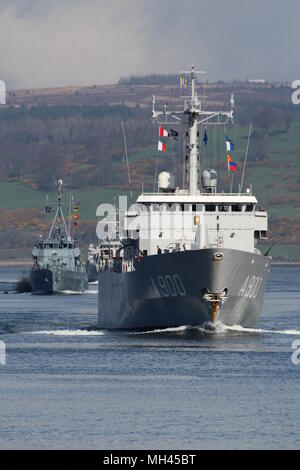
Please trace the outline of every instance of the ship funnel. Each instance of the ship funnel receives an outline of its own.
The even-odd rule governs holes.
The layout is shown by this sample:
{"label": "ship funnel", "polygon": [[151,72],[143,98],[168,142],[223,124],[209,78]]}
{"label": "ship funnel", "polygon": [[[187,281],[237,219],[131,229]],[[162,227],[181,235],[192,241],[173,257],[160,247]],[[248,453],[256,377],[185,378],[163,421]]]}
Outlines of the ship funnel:
{"label": "ship funnel", "polygon": [[215,170],[211,169],[205,169],[202,175],[202,185],[205,191],[211,193],[216,191],[217,183],[217,174]]}

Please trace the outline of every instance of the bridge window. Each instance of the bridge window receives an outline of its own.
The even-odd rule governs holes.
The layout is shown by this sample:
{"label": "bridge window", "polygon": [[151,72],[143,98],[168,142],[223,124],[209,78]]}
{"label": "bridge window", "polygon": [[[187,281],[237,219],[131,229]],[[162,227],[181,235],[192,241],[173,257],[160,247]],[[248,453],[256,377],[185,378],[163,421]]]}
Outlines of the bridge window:
{"label": "bridge window", "polygon": [[[267,238],[267,235],[265,231],[264,232],[258,231],[260,230],[255,230],[254,235],[255,239],[260,239],[264,238],[263,239]],[[261,235],[264,234],[264,236]]]}
{"label": "bridge window", "polygon": [[190,204],[180,204],[180,210],[183,212],[188,212],[192,209],[191,208]]}
{"label": "bridge window", "polygon": [[260,238],[263,239],[267,239],[267,231],[261,231],[260,234]]}
{"label": "bridge window", "polygon": [[219,207],[219,211],[222,212],[229,212],[229,208],[230,209],[228,205],[220,205]]}
{"label": "bridge window", "polygon": [[216,212],[216,205],[206,205],[205,207],[205,211],[208,212]]}
{"label": "bridge window", "polygon": [[254,208],[254,205],[252,204],[247,204],[246,207],[245,211],[248,212],[253,212]]}
{"label": "bridge window", "polygon": [[240,204],[235,204],[237,205],[232,205],[232,212],[242,212],[243,206]]}
{"label": "bridge window", "polygon": [[195,212],[200,212],[204,209],[203,208],[202,204],[195,204],[195,202],[192,206],[192,211]]}

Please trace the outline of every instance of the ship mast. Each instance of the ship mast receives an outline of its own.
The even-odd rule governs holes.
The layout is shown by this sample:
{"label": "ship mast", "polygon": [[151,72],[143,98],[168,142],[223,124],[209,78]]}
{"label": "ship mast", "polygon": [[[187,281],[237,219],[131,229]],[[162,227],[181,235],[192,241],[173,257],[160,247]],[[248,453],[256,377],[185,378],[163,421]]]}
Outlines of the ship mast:
{"label": "ship mast", "polygon": [[[51,239],[54,228],[57,219],[58,221],[58,228],[60,232],[62,227],[64,228],[67,239],[68,240],[70,238],[65,220],[62,209],[62,189],[63,181],[60,179],[58,182],[58,203],[56,212],[50,231],[48,236],[48,240]],[[61,237],[61,232],[60,235]]]}
{"label": "ship mast", "polygon": [[[226,125],[230,120],[233,121],[234,98],[231,94],[230,105],[230,111],[206,111],[202,110],[201,102],[196,91],[196,75],[206,73],[202,71],[195,71],[193,65],[191,72],[182,71],[181,74],[191,74],[191,96],[185,102],[184,107],[184,111],[168,111],[166,103],[161,111],[156,111],[155,106],[155,96],[153,96],[152,115],[153,121],[156,121],[159,125],[178,124],[182,119],[178,116],[182,114],[188,116],[189,144],[187,147],[188,153],[186,163],[186,168],[187,174],[185,179],[185,183],[190,194],[193,195],[199,194],[200,190],[200,159],[198,139],[198,126],[203,124],[210,125]],[[168,115],[173,119],[168,121]]]}
{"label": "ship mast", "polygon": [[192,67],[191,78],[192,82],[191,86],[192,90],[191,98],[189,102],[186,102],[185,108],[185,114],[187,114],[189,119],[189,159],[188,163],[189,173],[189,190],[191,195],[196,195],[199,191],[200,158],[198,150],[198,125],[197,120],[199,115],[201,111],[201,104],[195,91],[195,75],[194,66]]}

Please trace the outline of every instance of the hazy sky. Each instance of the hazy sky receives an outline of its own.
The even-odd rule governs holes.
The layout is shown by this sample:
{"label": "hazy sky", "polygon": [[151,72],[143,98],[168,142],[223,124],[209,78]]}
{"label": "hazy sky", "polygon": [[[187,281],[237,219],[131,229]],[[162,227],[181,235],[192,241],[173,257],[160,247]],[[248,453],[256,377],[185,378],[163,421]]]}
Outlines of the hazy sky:
{"label": "hazy sky", "polygon": [[120,76],[151,73],[176,73],[183,68],[189,68],[194,63],[196,67],[207,70],[207,79],[224,79],[267,78],[269,65],[272,80],[291,80],[300,79],[300,0],[102,0],[0,0],[0,78],[5,80],[9,89],[69,85],[85,85],[111,83],[116,82]]}

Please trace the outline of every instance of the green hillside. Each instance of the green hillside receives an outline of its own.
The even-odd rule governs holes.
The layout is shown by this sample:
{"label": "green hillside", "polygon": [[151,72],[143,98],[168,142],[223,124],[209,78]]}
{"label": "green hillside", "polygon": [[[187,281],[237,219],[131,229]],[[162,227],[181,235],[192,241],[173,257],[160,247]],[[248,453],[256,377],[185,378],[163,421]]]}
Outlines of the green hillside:
{"label": "green hillside", "polygon": [[[95,215],[97,206],[102,203],[116,203],[119,194],[129,194],[127,170],[121,122],[125,127],[133,191],[135,196],[142,190],[152,191],[155,186],[155,176],[162,170],[170,170],[175,174],[177,186],[181,186],[183,173],[182,158],[185,144],[182,129],[177,127],[180,136],[178,141],[167,140],[167,152],[163,154],[157,151],[158,128],[151,123],[151,96],[156,93],[158,108],[167,101],[170,108],[182,107],[182,101],[173,80],[166,78],[159,84],[156,79],[153,83],[148,80],[131,81],[125,80],[119,85],[107,87],[98,87],[81,90],[56,90],[55,96],[51,91],[19,92],[10,94],[7,107],[0,109],[0,232],[1,256],[16,244],[30,247],[38,233],[45,230],[47,223],[44,213],[47,194],[53,201],[54,182],[61,177],[67,188],[72,188],[74,199],[80,206],[80,228],[77,235],[84,245],[94,236],[96,220]],[[278,245],[274,250],[278,259],[299,260],[300,232],[300,107],[290,105],[290,88],[280,85],[251,86],[247,83],[236,82],[232,84],[206,84],[206,91],[214,109],[226,107],[232,90],[236,95],[236,119],[234,125],[215,129],[207,126],[208,144],[204,145],[202,139],[204,128],[200,129],[200,151],[202,168],[216,168],[219,178],[219,190],[229,191],[225,145],[225,133],[236,143],[233,158],[239,168],[234,176],[234,187],[237,191],[241,178],[250,120],[253,124],[244,188],[251,184],[260,204],[267,208],[270,216],[270,243]]]}
{"label": "green hillside", "polygon": [[40,208],[44,207],[45,203],[46,194],[40,191],[29,188],[20,183],[16,182],[4,182],[0,181],[0,209],[15,210],[21,208],[29,209]]}

